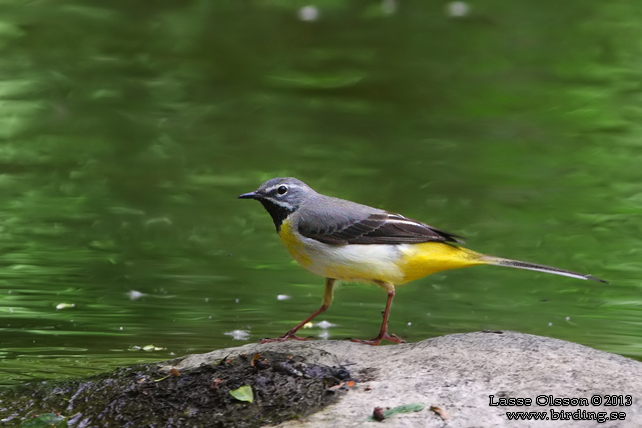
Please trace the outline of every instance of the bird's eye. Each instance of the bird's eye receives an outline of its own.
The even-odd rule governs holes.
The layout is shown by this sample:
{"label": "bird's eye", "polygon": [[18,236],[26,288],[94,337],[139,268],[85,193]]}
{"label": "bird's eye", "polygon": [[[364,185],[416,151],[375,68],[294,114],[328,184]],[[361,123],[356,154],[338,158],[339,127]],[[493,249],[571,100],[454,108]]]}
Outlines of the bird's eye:
{"label": "bird's eye", "polygon": [[283,195],[287,193],[288,189],[288,187],[284,185],[283,185],[279,187],[278,186],[277,192],[279,195]]}

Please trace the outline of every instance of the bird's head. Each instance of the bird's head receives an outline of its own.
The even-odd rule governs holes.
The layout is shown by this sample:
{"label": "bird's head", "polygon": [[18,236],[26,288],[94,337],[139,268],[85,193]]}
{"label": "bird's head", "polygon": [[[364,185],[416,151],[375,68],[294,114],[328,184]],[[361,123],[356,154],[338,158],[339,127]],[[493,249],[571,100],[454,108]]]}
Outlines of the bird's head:
{"label": "bird's head", "polygon": [[264,182],[258,189],[253,192],[246,193],[239,196],[240,199],[254,199],[262,203],[271,216],[278,232],[282,223],[289,215],[298,210],[301,205],[312,196],[316,194],[316,192],[300,180],[290,177],[279,177]]}

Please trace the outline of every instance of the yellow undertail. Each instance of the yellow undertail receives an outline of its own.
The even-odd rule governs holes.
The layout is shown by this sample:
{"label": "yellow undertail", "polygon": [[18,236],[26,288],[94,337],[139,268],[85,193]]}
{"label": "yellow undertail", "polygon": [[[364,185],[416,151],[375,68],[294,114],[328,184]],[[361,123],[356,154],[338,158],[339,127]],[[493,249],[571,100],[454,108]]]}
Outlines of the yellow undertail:
{"label": "yellow undertail", "polygon": [[413,245],[409,245],[404,248],[404,253],[399,263],[403,273],[403,282],[409,282],[432,274],[440,271],[463,268],[492,263],[483,259],[483,255],[474,251],[465,248],[439,242],[428,242]]}

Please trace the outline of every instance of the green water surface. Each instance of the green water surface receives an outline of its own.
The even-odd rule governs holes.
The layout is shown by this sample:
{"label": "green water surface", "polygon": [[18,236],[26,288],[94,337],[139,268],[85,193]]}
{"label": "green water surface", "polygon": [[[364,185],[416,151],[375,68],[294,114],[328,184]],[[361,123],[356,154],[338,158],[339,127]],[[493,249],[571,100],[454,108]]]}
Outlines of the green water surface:
{"label": "green water surface", "polygon": [[[280,335],[319,307],[324,281],[296,265],[281,245],[268,215],[258,203],[235,198],[274,176],[297,176],[320,192],[395,211],[468,238],[467,246],[477,251],[589,273],[610,281],[610,285],[512,269],[482,267],[436,274],[398,288],[389,329],[409,342],[459,332],[507,329],[568,340],[638,359],[642,358],[642,82],[642,3],[634,0],[490,1],[474,3],[318,0],[313,7],[295,0],[197,1],[168,2],[43,0],[35,2],[3,1],[0,10],[0,385],[35,378],[87,374],[137,362],[161,360]],[[335,295],[334,305],[319,318],[332,325],[305,330],[307,334],[334,339],[376,336],[386,295],[371,285],[346,284]],[[146,344],[162,349],[144,351]]]}

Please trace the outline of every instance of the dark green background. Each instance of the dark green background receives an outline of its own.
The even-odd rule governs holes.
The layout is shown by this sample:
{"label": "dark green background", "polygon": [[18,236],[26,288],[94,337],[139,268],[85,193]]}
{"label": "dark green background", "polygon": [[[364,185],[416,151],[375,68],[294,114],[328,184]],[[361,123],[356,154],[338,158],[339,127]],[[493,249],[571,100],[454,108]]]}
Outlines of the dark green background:
{"label": "dark green background", "polygon": [[[308,3],[288,0],[110,1],[41,0],[32,2],[6,1],[0,7],[0,368],[4,384],[35,376],[65,376],[241,344],[225,333],[243,329],[250,341],[280,335],[319,306],[323,280],[297,266],[281,246],[268,215],[259,204],[235,199],[273,176],[296,176],[324,193],[391,210],[467,237],[470,249],[593,274],[611,281],[610,285],[495,267],[483,267],[437,274],[399,288],[389,329],[411,342],[454,332],[507,329],[560,338],[641,359],[642,355],[640,280],[642,185],[642,3],[636,0],[490,1],[470,4],[466,17],[448,16],[448,3],[433,1],[360,1],[318,0],[319,19],[303,22],[297,12]],[[320,318],[337,325],[327,330],[330,338],[375,336],[386,296],[377,287],[349,284],[337,292],[334,306]],[[152,344],[167,349],[149,353],[127,349]],[[56,310],[59,303],[75,304],[72,308]],[[132,290],[145,295],[131,300]]]}

